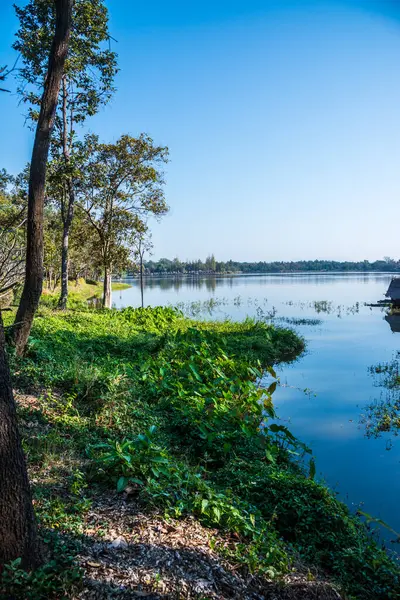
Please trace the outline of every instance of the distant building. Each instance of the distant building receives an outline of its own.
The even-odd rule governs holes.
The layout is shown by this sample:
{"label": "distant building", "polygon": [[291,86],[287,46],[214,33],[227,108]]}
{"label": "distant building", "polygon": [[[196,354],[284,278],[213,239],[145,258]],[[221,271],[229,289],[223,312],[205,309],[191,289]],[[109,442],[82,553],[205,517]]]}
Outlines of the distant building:
{"label": "distant building", "polygon": [[387,297],[391,300],[393,307],[400,308],[400,277],[396,277],[398,278],[393,278],[385,295]]}

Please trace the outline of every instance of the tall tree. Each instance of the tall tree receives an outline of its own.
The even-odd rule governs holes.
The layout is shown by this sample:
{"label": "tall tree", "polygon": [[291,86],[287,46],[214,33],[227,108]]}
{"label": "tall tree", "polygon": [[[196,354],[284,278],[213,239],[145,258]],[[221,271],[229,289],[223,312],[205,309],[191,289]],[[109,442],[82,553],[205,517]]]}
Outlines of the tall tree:
{"label": "tall tree", "polygon": [[60,279],[60,264],[61,244],[60,242],[62,234],[59,211],[54,209],[52,205],[45,206],[44,221],[44,272],[45,282],[48,289],[53,292],[58,284]]}
{"label": "tall tree", "polygon": [[146,229],[138,230],[133,236],[133,242],[135,258],[138,259],[139,263],[140,288],[141,292],[141,307],[144,308],[144,257],[146,253],[150,253],[153,247],[153,244],[151,240],[151,235],[148,231],[146,226]]}
{"label": "tall tree", "polygon": [[[74,215],[75,201],[75,178],[79,175],[76,168],[77,128],[98,111],[101,106],[108,102],[114,90],[113,83],[116,72],[116,54],[109,49],[108,12],[103,0],[73,0],[73,25],[67,58],[61,84],[61,99],[56,116],[52,145],[53,167],[53,174],[57,177],[58,185],[53,185],[51,191],[60,206],[60,214],[62,221],[61,281],[60,308],[66,308],[68,293],[69,239]],[[54,19],[54,2],[50,0],[30,0],[24,8],[16,8],[20,23],[17,42],[13,45],[21,54],[23,62],[21,73],[23,84],[20,89],[24,99],[30,104],[30,114],[33,120],[37,118],[38,92],[46,75],[46,56],[51,43],[51,32]]]}
{"label": "tall tree", "polygon": [[24,286],[13,329],[13,336],[17,353],[23,355],[30,332],[42,291],[43,279],[43,214],[47,165],[50,142],[54,125],[60,87],[67,55],[72,21],[72,0],[55,0],[56,13],[54,34],[48,61],[48,66],[44,81],[44,85],[37,122],[29,176],[26,263]]}
{"label": "tall tree", "polygon": [[4,329],[0,310],[0,482],[0,566],[17,558],[21,558],[23,567],[35,567],[40,558],[37,545],[36,526],[26,465],[17,423],[16,405],[14,400],[9,368],[6,355]]}
{"label": "tall tree", "polygon": [[102,262],[104,275],[103,306],[111,308],[111,278],[113,268],[121,268],[127,264],[133,245],[132,237],[135,233],[146,229],[144,222],[150,214],[159,217],[165,214],[168,210],[163,191],[164,180],[161,165],[168,161],[168,148],[154,145],[153,140],[143,133],[137,139],[124,134],[115,144],[100,144],[96,136],[87,136],[85,145],[89,158],[84,169],[85,175],[80,192],[81,199],[80,207],[95,230],[97,235],[99,252]]}
{"label": "tall tree", "polygon": [[205,263],[206,270],[213,272],[215,272],[216,268],[216,261],[213,253],[212,255],[207,256]]}
{"label": "tall tree", "polygon": [[[6,352],[3,323],[0,312],[0,500],[0,565],[19,557],[26,568],[36,566],[40,556],[37,546],[36,527],[25,460],[18,428],[16,410]],[[67,53],[71,19],[71,8],[72,0],[55,0],[57,15],[53,42],[49,58],[49,67],[34,146],[30,176],[28,217],[29,221],[27,232],[28,238],[27,273],[22,310],[18,310],[24,325],[16,329],[19,350],[23,345],[23,341],[30,329],[26,324],[32,321],[36,301],[40,295],[42,274],[41,268],[42,228],[42,211],[48,147],[64,62]],[[29,274],[29,265],[33,272]]]}
{"label": "tall tree", "polygon": [[70,271],[77,282],[80,277],[84,277],[86,279],[99,280],[102,268],[101,258],[97,251],[98,241],[96,232],[82,212],[78,210],[74,219],[71,237],[70,252],[70,258],[71,266]]}

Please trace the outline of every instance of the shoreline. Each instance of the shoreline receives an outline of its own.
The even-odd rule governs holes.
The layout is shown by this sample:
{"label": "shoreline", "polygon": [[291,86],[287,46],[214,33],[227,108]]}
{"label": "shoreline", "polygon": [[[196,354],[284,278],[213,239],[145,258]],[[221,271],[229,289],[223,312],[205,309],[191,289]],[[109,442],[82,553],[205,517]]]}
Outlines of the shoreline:
{"label": "shoreline", "polygon": [[[188,278],[211,277],[231,277],[236,276],[249,277],[260,276],[309,275],[371,275],[375,274],[396,276],[400,276],[400,271],[284,271],[282,272],[253,272],[249,273],[237,272],[215,273],[216,272],[192,273],[186,273],[176,274],[170,273],[158,274],[154,273],[150,274],[144,274],[142,278]],[[138,280],[140,279],[140,275],[132,275],[124,277],[116,278],[115,281]]]}
{"label": "shoreline", "polygon": [[[108,310],[68,310],[62,313],[42,306],[34,323],[33,336],[35,342],[25,359],[9,355],[15,382],[20,392],[19,416],[33,487],[36,513],[42,530],[51,530],[60,544],[72,537],[78,550],[70,550],[71,565],[67,568],[56,551],[56,560],[64,579],[76,563],[102,587],[102,574],[110,563],[110,553],[121,552],[124,561],[134,560],[140,540],[153,534],[147,528],[136,540],[131,537],[129,519],[143,513],[143,523],[157,513],[157,527],[168,532],[172,518],[181,523],[190,518],[209,540],[215,561],[222,560],[228,572],[256,578],[261,599],[276,581],[275,596],[283,599],[290,588],[290,573],[324,593],[323,598],[338,598],[338,591],[358,600],[386,600],[400,593],[400,569],[368,534],[362,522],[324,485],[315,480],[315,466],[309,451],[277,418],[272,398],[277,384],[273,364],[293,361],[304,352],[304,341],[292,331],[257,322],[204,322],[186,318],[170,308]],[[269,372],[269,387],[260,388],[258,382],[263,373]],[[294,464],[289,450],[309,458]],[[140,579],[140,585],[129,589],[150,590],[150,583]],[[129,520],[114,524],[121,509]],[[185,544],[178,552],[191,551]],[[96,555],[99,544],[105,550]],[[152,574],[157,566],[151,562]]]}

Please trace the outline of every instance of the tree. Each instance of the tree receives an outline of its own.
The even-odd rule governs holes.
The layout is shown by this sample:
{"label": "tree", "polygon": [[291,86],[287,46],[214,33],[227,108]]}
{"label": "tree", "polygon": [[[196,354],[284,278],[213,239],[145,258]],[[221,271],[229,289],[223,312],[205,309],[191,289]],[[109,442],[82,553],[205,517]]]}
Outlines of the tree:
{"label": "tree", "polygon": [[[26,221],[26,216],[25,203],[22,192],[19,188],[19,177],[15,178],[9,175],[5,170],[0,170],[0,307],[3,301],[4,296],[8,297],[15,286],[23,281],[24,274],[25,250],[25,236],[24,225]],[[10,185],[14,187],[10,191]]]}
{"label": "tree", "polygon": [[137,231],[133,237],[133,241],[135,257],[139,260],[139,274],[140,278],[141,300],[141,307],[144,308],[144,286],[143,277],[144,255],[152,250],[153,246],[151,239],[151,235],[147,229]]}
{"label": "tree", "polygon": [[[61,100],[56,116],[52,145],[53,167],[53,182],[58,184],[52,186],[53,197],[58,201],[63,228],[62,237],[61,266],[61,292],[59,304],[61,308],[66,308],[68,293],[69,237],[74,215],[75,201],[75,177],[79,175],[76,170],[77,126],[82,126],[88,117],[94,115],[110,98],[114,90],[113,83],[116,72],[116,54],[103,45],[110,40],[108,28],[108,12],[103,0],[75,0],[73,4],[73,25],[67,58],[61,84]],[[20,24],[17,41],[13,47],[21,53],[23,64],[21,72],[23,85],[20,89],[25,101],[31,104],[30,115],[34,121],[38,116],[36,108],[40,97],[38,93],[46,76],[48,50],[51,44],[51,33],[54,20],[54,3],[50,0],[30,0],[25,7],[16,9]]]}
{"label": "tree", "polygon": [[[40,559],[37,545],[36,526],[24,454],[18,428],[16,410],[6,352],[6,346],[3,323],[0,312],[0,504],[0,565],[20,557],[24,567],[34,567]],[[72,0],[56,0],[57,16],[53,43],[50,55],[48,72],[34,146],[30,175],[27,238],[26,280],[21,310],[18,311],[22,326],[16,327],[18,349],[24,348],[36,307],[35,302],[39,300],[43,275],[41,267],[43,200],[48,147],[63,67],[67,51],[71,19],[71,8]]]}
{"label": "tree", "polygon": [[0,478],[1,482],[0,491],[0,566],[17,558],[21,558],[23,567],[34,567],[40,559],[40,554],[37,547],[36,526],[26,465],[17,423],[16,407],[13,394],[9,368],[6,355],[5,345],[6,345],[2,318],[0,310]]}
{"label": "tree", "polygon": [[82,212],[78,210],[74,220],[71,234],[70,257],[71,266],[70,271],[76,281],[81,277],[88,278],[94,280],[99,279],[101,274],[102,266],[97,250],[97,235],[95,230],[87,220]]}
{"label": "tree", "polygon": [[62,236],[62,232],[59,215],[59,212],[55,210],[53,206],[45,206],[44,221],[44,273],[46,286],[50,291],[54,291],[60,279],[60,273],[59,269],[60,265],[60,256],[61,246],[60,241]]}
{"label": "tree", "polygon": [[24,286],[13,329],[13,336],[17,353],[21,355],[25,349],[41,294],[43,282],[43,213],[47,165],[50,142],[55,120],[55,116],[61,82],[64,70],[64,66],[67,54],[71,28],[72,6],[72,0],[55,0],[56,12],[55,31],[49,57],[48,66],[37,124],[30,168],[29,181],[27,225],[27,240],[25,278]]}
{"label": "tree", "polygon": [[212,254],[206,258],[205,265],[207,271],[215,272],[216,268],[216,263],[214,255]]}
{"label": "tree", "polygon": [[[1,67],[0,68],[0,82],[6,81],[5,80],[8,74],[7,67],[3,67],[5,66]],[[0,91],[4,92],[8,92],[9,90],[2,88],[0,88]]]}
{"label": "tree", "polygon": [[84,168],[85,176],[80,191],[80,207],[96,232],[98,241],[98,248],[102,263],[104,275],[103,306],[111,308],[111,280],[113,268],[123,268],[128,264],[135,233],[146,230],[144,223],[149,215],[160,217],[168,211],[163,192],[163,174],[159,166],[168,160],[168,148],[155,146],[152,139],[143,133],[137,139],[124,134],[115,144],[100,144],[96,136],[86,136],[85,145],[88,155],[87,163]]}
{"label": "tree", "polygon": [[[14,65],[11,69],[7,69],[7,66],[0,67],[0,82],[4,82],[9,75],[15,70],[18,59],[17,57],[17,60]],[[2,92],[9,92],[10,90],[4,88],[0,88],[1,93]]]}

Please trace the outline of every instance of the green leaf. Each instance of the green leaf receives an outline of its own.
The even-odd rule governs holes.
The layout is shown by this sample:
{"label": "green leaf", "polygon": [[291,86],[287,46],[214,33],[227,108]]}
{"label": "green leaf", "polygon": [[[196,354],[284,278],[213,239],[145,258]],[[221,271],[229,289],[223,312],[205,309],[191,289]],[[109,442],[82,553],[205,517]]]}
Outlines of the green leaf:
{"label": "green leaf", "polygon": [[161,456],[155,456],[151,458],[151,462],[156,463],[162,464],[166,464],[169,462],[168,458]]}
{"label": "green leaf", "polygon": [[275,463],[275,457],[272,453],[271,450],[267,449],[265,451],[265,455],[267,460],[272,463]]}
{"label": "green leaf", "polygon": [[221,517],[221,510],[216,506],[213,507],[213,512],[215,517],[218,523],[220,521]]}
{"label": "green leaf", "polygon": [[191,364],[190,362],[189,367],[196,379],[200,382],[202,382],[202,379],[196,368],[196,367],[192,362]]}
{"label": "green leaf", "polygon": [[143,485],[143,481],[139,479],[135,478],[129,478],[129,482],[131,483],[135,483],[139,485]]}
{"label": "green leaf", "polygon": [[274,433],[280,433],[278,432],[284,433],[287,437],[293,441],[297,440],[296,439],[290,431],[284,426],[282,425],[272,424],[269,426],[269,430]]}
{"label": "green leaf", "polygon": [[357,514],[363,516],[366,520],[367,524],[374,522],[380,525],[385,528],[392,533],[396,535],[399,540],[400,540],[400,534],[397,532],[390,526],[387,523],[380,519],[372,516],[364,511],[359,510],[358,509]]}
{"label": "green leaf", "polygon": [[126,488],[128,484],[129,480],[129,478],[125,477],[121,476],[123,477],[120,477],[117,483],[117,493],[119,493],[123,492]]}

